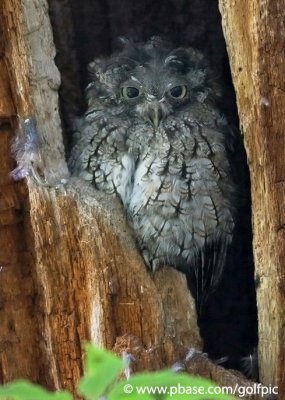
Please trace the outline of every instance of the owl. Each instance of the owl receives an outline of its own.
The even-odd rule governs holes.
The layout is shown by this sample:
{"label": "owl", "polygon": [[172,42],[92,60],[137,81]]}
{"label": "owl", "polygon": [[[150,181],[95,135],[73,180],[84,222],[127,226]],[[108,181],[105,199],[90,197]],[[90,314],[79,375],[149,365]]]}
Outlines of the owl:
{"label": "owl", "polygon": [[107,58],[94,60],[90,65],[91,81],[86,90],[88,105],[85,115],[79,120],[69,163],[72,174],[80,177],[93,185],[97,189],[120,198],[133,229],[146,264],[154,271],[160,266],[169,265],[187,273],[191,272],[196,280],[196,297],[216,287],[222,275],[235,226],[236,190],[231,167],[232,135],[230,127],[218,106],[221,93],[217,82],[204,56],[194,48],[174,48],[157,36],[144,43],[135,43],[125,40],[121,50]]}

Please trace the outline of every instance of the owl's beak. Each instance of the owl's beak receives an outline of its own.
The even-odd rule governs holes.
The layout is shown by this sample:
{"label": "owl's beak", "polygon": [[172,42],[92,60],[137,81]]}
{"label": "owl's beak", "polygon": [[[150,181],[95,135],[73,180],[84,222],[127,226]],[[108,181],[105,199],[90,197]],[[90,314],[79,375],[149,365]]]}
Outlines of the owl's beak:
{"label": "owl's beak", "polygon": [[161,108],[157,106],[153,106],[149,111],[149,118],[151,122],[155,129],[157,129],[162,119],[162,115],[163,116]]}

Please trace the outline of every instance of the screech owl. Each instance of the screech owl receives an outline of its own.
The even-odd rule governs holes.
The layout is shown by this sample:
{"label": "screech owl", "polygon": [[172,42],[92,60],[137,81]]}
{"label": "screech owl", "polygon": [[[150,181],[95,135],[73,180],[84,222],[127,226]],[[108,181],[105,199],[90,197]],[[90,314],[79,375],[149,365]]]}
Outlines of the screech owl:
{"label": "screech owl", "polygon": [[231,129],[217,106],[217,100],[220,95],[219,87],[204,56],[193,48],[173,48],[157,36],[144,44],[136,44],[125,40],[123,49],[108,58],[94,60],[90,65],[92,81],[87,88],[88,110],[78,124],[74,145],[69,162],[72,173],[93,184],[95,188],[119,196],[135,232],[146,263],[154,270],[161,265],[169,265],[184,271],[193,271],[199,281],[200,291],[216,286],[220,279],[224,266],[228,249],[231,244],[235,223],[236,188],[233,180],[229,154],[232,141]]}

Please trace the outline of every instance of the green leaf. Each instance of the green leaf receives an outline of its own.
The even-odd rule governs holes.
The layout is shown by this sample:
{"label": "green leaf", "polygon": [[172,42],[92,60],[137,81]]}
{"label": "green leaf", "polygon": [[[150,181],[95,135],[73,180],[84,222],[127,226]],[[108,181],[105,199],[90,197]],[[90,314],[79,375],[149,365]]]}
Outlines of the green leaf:
{"label": "green leaf", "polygon": [[24,380],[20,380],[0,387],[0,399],[7,399],[7,398],[15,400],[72,400],[71,394],[65,391],[53,392],[49,392],[43,388],[37,385],[28,382]]}
{"label": "green leaf", "polygon": [[[187,400],[208,400],[212,399],[223,400],[233,400],[234,398],[229,395],[223,395],[220,388],[214,383],[203,378],[191,376],[187,374],[178,373],[178,374],[171,371],[165,371],[161,372],[147,373],[138,374],[132,377],[127,381],[120,382],[112,389],[107,397],[110,400],[139,400],[148,400],[159,399],[168,400],[178,399],[183,400],[187,398]],[[213,390],[217,390],[216,394]]]}
{"label": "green leaf", "polygon": [[89,400],[98,399],[106,390],[115,380],[120,372],[122,371],[124,364],[122,360],[112,354],[112,353],[102,349],[96,348],[89,344],[85,346],[86,348],[85,373],[79,384],[79,393],[84,396]]}

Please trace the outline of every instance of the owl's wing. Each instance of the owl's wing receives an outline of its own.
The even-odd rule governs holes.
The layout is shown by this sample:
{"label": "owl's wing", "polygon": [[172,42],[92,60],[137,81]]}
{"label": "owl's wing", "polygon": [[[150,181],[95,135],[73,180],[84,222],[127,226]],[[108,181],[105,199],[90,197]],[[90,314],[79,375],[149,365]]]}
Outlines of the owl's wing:
{"label": "owl's wing", "polygon": [[77,121],[74,133],[73,134],[73,145],[70,156],[68,160],[68,166],[70,171],[72,175],[79,176],[83,177],[85,180],[90,181],[92,180],[92,176],[88,174],[88,169],[89,159],[92,154],[92,148],[94,143],[96,149],[96,144],[93,142],[95,138],[99,139],[98,130],[93,124],[87,124],[85,118],[81,118],[83,119]]}
{"label": "owl's wing", "polygon": [[110,168],[112,152],[115,152],[115,141],[118,140],[116,136],[117,130],[117,124],[106,116],[102,115],[102,113],[92,110],[87,112],[83,118],[77,122],[76,130],[73,137],[74,143],[68,163],[69,168],[72,174],[80,177],[89,182],[93,183],[96,187],[107,178]]}
{"label": "owl's wing", "polygon": [[117,195],[122,200],[123,204],[127,203],[129,199],[132,183],[132,179],[134,167],[134,160],[132,156],[128,154],[127,149],[126,137],[130,125],[128,120],[116,117],[107,113],[92,112],[86,115],[80,126],[76,135],[77,140],[72,150],[69,162],[69,167],[72,173],[90,183],[97,189],[113,195]]}

